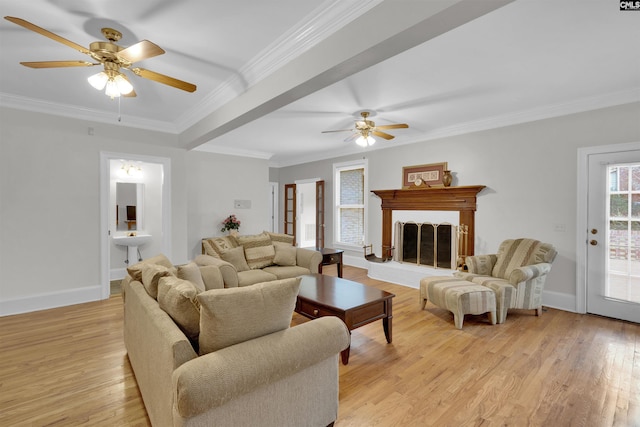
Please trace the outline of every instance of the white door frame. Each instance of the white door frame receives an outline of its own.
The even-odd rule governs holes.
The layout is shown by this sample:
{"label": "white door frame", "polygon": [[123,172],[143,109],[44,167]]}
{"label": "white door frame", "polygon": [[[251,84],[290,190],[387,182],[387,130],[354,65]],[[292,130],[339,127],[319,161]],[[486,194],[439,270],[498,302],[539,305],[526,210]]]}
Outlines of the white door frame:
{"label": "white door frame", "polygon": [[279,233],[279,217],[278,213],[279,205],[279,182],[269,182],[270,192],[271,190],[270,205],[270,212],[271,216],[270,221],[270,228],[272,232]]}
{"label": "white door frame", "polygon": [[163,157],[100,151],[100,228],[101,290],[101,295],[102,299],[108,299],[110,294],[110,251],[109,218],[110,178],[110,161],[124,158],[129,160],[150,163],[162,164],[163,168],[162,203],[162,252],[170,255],[172,246],[171,239],[171,159]]}
{"label": "white door frame", "polygon": [[587,265],[588,199],[588,160],[590,155],[611,153],[625,151],[636,150],[640,150],[640,142],[625,143],[578,148],[577,169],[577,210],[576,233],[576,313],[586,313],[587,307]]}

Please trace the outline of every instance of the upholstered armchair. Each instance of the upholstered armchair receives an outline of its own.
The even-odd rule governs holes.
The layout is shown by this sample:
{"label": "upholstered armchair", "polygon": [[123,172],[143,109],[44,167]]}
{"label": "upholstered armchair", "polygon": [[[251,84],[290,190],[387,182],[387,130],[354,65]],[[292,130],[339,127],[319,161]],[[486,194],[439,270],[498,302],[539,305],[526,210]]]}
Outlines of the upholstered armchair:
{"label": "upholstered armchair", "polygon": [[500,244],[497,254],[469,256],[465,260],[467,271],[457,271],[454,276],[485,286],[493,290],[496,296],[497,323],[504,323],[509,308],[528,309],[534,309],[537,316],[541,315],[542,309],[542,295],[546,278],[551,269],[551,265],[557,254],[555,248],[550,244],[531,239],[520,238],[516,239],[506,240]]}

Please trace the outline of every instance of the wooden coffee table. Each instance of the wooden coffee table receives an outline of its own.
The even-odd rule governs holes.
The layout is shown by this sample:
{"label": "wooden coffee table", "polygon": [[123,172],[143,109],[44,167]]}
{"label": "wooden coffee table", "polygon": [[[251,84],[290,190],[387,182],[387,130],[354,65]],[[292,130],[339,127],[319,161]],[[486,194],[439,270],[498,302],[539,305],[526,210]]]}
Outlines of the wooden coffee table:
{"label": "wooden coffee table", "polygon": [[[392,298],[396,296],[391,293],[348,280],[336,277],[318,274],[302,275],[299,293],[296,304],[295,312],[312,319],[324,316],[337,316],[345,323],[349,331],[381,319],[387,343],[392,343]],[[350,346],[341,353],[342,362],[348,365]]]}

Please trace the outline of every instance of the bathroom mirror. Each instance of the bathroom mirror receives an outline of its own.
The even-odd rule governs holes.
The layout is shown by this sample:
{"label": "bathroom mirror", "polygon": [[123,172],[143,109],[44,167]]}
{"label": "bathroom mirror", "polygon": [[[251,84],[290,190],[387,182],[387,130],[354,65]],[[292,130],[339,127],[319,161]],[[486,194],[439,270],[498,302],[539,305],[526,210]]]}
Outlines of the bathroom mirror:
{"label": "bathroom mirror", "polygon": [[144,184],[140,183],[136,183],[116,182],[116,231],[136,231],[142,229],[143,196]]}

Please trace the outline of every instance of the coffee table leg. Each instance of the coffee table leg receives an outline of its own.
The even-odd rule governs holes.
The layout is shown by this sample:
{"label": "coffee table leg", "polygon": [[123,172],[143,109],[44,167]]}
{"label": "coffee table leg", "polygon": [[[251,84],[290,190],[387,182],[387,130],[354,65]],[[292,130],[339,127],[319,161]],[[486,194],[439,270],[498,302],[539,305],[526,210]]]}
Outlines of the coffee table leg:
{"label": "coffee table leg", "polygon": [[341,352],[341,359],[343,364],[346,365],[348,364],[350,352],[350,347],[349,345],[346,349]]}
{"label": "coffee table leg", "polygon": [[391,299],[387,299],[386,304],[386,311],[387,317],[383,318],[383,327],[386,339],[388,343],[392,343],[392,304]]}

